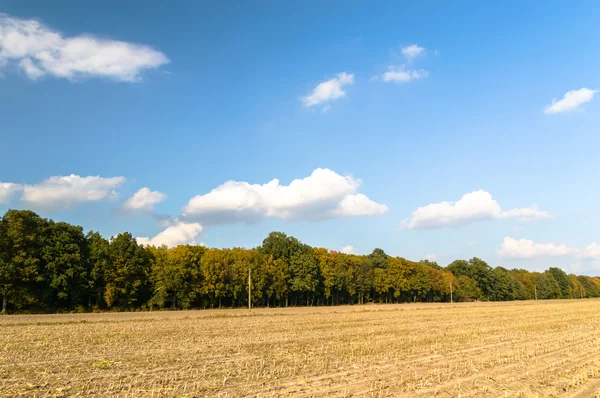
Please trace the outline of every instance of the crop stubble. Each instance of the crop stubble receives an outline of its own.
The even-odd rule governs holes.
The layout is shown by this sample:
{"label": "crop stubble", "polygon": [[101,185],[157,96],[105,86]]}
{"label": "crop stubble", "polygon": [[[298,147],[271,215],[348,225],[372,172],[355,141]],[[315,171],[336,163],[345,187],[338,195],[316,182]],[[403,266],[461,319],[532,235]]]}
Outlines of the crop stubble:
{"label": "crop stubble", "polygon": [[498,303],[418,304],[273,309],[225,310],[49,315],[17,315],[0,317],[0,396],[174,396],[185,397],[210,396],[387,397],[591,397],[600,392],[600,300],[574,300]]}

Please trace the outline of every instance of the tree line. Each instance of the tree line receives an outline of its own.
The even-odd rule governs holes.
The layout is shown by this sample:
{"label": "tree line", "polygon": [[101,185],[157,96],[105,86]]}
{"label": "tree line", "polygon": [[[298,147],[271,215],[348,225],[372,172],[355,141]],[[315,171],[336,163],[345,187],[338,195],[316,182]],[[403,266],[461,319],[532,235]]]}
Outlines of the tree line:
{"label": "tree line", "polygon": [[457,260],[444,268],[428,260],[416,262],[400,257],[391,257],[379,248],[367,255],[353,255],[309,246],[281,232],[271,232],[259,247],[252,249],[237,248],[221,249],[192,245],[183,245],[172,248],[140,245],[130,233],[122,233],[107,240],[93,230],[85,234],[82,227],[41,217],[30,210],[8,210],[0,221],[0,295],[2,299],[2,312],[59,312],[66,311],[175,309],[237,307],[248,306],[248,278],[250,274],[252,302],[254,306],[313,306],[349,304],[415,302],[490,301],[600,297],[600,278],[567,274],[559,268],[550,268],[544,272],[532,272],[522,269],[493,268],[481,259]]}

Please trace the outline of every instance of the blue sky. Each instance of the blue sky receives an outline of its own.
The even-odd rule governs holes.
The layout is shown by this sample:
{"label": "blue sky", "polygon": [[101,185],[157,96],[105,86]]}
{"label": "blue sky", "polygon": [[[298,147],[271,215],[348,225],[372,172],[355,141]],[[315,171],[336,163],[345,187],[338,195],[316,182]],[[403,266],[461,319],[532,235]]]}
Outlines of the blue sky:
{"label": "blue sky", "polygon": [[557,265],[570,272],[600,275],[599,187],[600,57],[600,2],[582,1],[575,5],[543,2],[346,2],[182,2],[152,6],[136,1],[85,3],[70,1],[28,3],[0,0],[0,163],[0,210],[29,207],[44,216],[69,221],[109,236],[128,230],[148,243],[202,242],[209,246],[257,246],[271,230],[282,230],[312,245],[368,253],[375,247],[415,260],[429,256],[444,265],[458,258],[482,257],[491,264],[535,270]]}

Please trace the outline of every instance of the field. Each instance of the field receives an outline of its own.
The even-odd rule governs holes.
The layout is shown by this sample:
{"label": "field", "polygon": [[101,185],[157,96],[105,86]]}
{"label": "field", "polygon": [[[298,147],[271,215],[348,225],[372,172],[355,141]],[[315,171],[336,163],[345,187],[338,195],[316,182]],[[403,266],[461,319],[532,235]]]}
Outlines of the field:
{"label": "field", "polygon": [[344,307],[235,310],[54,315],[17,315],[0,317],[0,396],[164,396],[193,397],[206,396],[387,397],[594,397],[600,390],[600,300],[580,300],[492,303],[375,305]]}

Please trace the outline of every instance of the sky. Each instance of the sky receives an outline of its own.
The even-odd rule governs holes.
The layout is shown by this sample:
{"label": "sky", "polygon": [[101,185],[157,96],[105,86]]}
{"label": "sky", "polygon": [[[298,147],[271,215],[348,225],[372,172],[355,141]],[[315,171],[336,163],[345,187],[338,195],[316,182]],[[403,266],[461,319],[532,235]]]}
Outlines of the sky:
{"label": "sky", "polygon": [[436,260],[440,265],[477,256],[494,266],[540,270],[555,266],[577,274],[600,275],[600,213],[598,209],[600,162],[600,40],[600,3],[594,0],[571,3],[524,2],[251,1],[107,2],[0,0],[0,209],[32,209],[42,216],[74,223],[109,237],[128,230],[144,245],[204,244],[210,247],[257,247],[270,231],[283,231],[313,246],[366,255],[378,247],[397,257]]}

